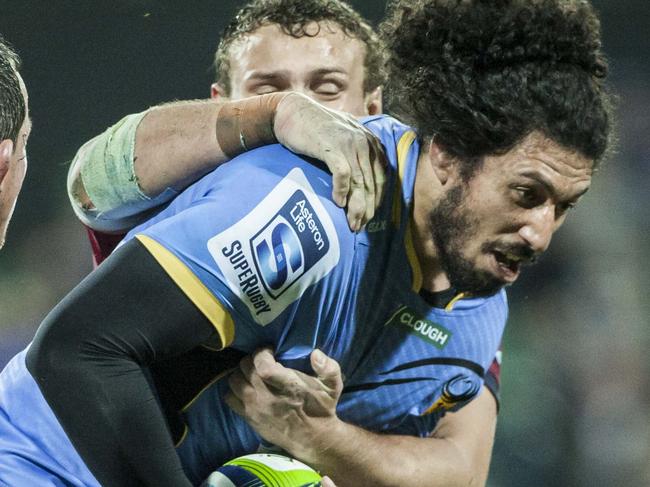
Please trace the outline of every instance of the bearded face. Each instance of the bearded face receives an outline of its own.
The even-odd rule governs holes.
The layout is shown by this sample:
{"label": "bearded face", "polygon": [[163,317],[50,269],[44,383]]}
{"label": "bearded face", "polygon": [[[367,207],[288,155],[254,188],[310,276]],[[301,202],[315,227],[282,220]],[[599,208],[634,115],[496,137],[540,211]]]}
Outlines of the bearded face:
{"label": "bearded face", "polygon": [[485,157],[480,166],[473,174],[455,178],[429,214],[429,231],[435,246],[439,263],[453,287],[460,291],[478,295],[493,294],[505,285],[512,284],[519,276],[522,265],[528,264],[548,248],[553,234],[565,220],[567,212],[587,190],[591,181],[592,161],[562,147],[539,133],[532,133],[517,146],[505,154]]}
{"label": "bearded face", "polygon": [[[449,191],[437,207],[432,210],[430,216],[430,230],[433,236],[441,265],[453,287],[457,290],[477,296],[492,295],[509,282],[500,276],[481,267],[479,262],[478,256],[473,259],[464,253],[468,247],[467,243],[480,237],[480,219],[467,208],[465,195],[466,191],[462,185],[458,185]],[[532,261],[534,252],[530,248],[523,245],[514,245],[503,242],[484,240],[480,246],[480,253],[488,255],[501,252],[505,255],[516,255],[525,260]]]}

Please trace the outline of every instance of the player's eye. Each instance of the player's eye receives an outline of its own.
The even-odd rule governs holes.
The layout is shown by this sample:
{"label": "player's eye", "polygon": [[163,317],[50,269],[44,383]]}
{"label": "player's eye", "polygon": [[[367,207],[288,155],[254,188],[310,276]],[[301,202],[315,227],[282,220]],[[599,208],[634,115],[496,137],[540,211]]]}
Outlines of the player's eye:
{"label": "player's eye", "polygon": [[533,187],[525,186],[518,185],[513,188],[515,193],[515,201],[520,205],[526,208],[531,208],[543,203],[544,199],[543,195],[540,191]]}
{"label": "player's eye", "polygon": [[278,92],[279,91],[281,91],[277,86],[269,84],[266,84],[255,87],[254,92],[256,95],[260,95]]}
{"label": "player's eye", "polygon": [[343,89],[342,84],[334,81],[324,81],[318,83],[312,87],[313,91],[318,95],[324,97],[333,97],[338,95]]}

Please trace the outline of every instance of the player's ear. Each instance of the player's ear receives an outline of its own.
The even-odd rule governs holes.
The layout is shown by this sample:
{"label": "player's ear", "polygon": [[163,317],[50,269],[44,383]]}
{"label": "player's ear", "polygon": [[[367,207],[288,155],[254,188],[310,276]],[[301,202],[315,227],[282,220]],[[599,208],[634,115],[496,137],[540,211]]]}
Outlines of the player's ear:
{"label": "player's ear", "polygon": [[0,183],[3,181],[9,169],[9,166],[11,159],[13,153],[14,147],[13,141],[9,139],[5,139],[0,142]]}
{"label": "player's ear", "polygon": [[228,96],[226,91],[224,87],[220,84],[216,82],[211,85],[211,98],[216,101],[224,101],[224,99],[228,99]]}
{"label": "player's ear", "polygon": [[366,94],[364,99],[366,111],[368,115],[375,115],[383,113],[383,90],[380,85],[373,90],[367,94]]}
{"label": "player's ear", "polygon": [[444,185],[451,181],[453,181],[458,173],[457,160],[446,152],[435,141],[435,136],[429,144],[428,154],[434,172],[441,185]]}

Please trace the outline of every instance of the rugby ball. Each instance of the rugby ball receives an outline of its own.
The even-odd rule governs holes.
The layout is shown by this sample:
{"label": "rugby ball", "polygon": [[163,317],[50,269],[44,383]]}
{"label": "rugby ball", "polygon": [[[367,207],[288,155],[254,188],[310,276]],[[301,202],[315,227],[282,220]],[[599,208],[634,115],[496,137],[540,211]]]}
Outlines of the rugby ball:
{"label": "rugby ball", "polygon": [[202,485],[202,487],[321,487],[321,477],[315,470],[299,461],[285,456],[274,454],[250,454],[231,460],[210,475]]}

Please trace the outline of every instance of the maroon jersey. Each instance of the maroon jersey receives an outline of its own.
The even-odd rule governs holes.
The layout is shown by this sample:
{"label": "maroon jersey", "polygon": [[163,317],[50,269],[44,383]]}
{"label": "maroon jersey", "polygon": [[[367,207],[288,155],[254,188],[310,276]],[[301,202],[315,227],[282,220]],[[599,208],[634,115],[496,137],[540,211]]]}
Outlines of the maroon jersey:
{"label": "maroon jersey", "polygon": [[86,227],[92,250],[93,256],[93,264],[95,268],[104,261],[113,251],[126,234],[109,234],[97,231],[90,228]]}

